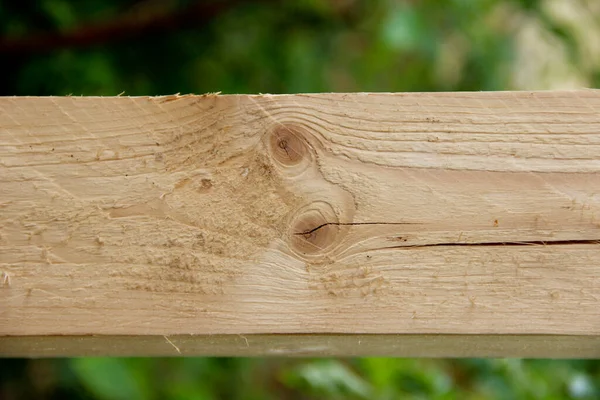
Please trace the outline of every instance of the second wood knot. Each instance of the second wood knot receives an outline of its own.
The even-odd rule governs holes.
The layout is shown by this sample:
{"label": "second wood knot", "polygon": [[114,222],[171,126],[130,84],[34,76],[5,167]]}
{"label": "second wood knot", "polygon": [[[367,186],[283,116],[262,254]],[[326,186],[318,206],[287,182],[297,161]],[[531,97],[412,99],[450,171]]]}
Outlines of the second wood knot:
{"label": "second wood knot", "polygon": [[321,255],[328,252],[336,242],[340,229],[339,219],[330,204],[322,201],[316,201],[298,211],[291,225],[291,244],[293,249],[297,252],[305,256],[316,255]]}

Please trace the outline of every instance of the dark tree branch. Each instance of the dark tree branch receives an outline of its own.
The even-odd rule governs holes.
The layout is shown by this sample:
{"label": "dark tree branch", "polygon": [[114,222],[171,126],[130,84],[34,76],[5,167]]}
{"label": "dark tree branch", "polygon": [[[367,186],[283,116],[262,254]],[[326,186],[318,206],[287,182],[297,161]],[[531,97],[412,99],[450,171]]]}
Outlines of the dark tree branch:
{"label": "dark tree branch", "polygon": [[26,54],[48,52],[60,48],[87,47],[132,38],[150,33],[174,30],[189,26],[204,24],[218,15],[240,4],[250,2],[246,0],[223,0],[221,1],[200,1],[183,8],[131,14],[127,14],[110,21],[86,26],[82,26],[66,32],[37,33],[30,36],[0,39],[0,53],[17,53]]}

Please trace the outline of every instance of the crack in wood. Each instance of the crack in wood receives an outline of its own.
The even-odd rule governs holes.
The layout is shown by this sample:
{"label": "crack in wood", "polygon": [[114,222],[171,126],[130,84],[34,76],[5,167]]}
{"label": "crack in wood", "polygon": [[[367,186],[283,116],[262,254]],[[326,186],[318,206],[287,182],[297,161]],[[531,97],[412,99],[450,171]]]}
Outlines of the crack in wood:
{"label": "crack in wood", "polygon": [[520,246],[541,245],[543,246],[560,245],[596,244],[600,244],[600,239],[585,239],[581,240],[554,240],[544,241],[540,240],[528,241],[518,241],[496,242],[484,242],[464,243],[448,242],[436,243],[399,245],[381,248],[384,249],[420,248],[442,246],[456,246],[489,247],[512,246]]}
{"label": "crack in wood", "polygon": [[300,232],[295,233],[295,235],[309,235],[324,227],[332,225],[339,226],[347,226],[368,225],[421,225],[424,223],[414,222],[401,222],[397,223],[391,222],[354,222],[350,223],[332,222],[328,222],[320,225],[312,229],[306,231]]}

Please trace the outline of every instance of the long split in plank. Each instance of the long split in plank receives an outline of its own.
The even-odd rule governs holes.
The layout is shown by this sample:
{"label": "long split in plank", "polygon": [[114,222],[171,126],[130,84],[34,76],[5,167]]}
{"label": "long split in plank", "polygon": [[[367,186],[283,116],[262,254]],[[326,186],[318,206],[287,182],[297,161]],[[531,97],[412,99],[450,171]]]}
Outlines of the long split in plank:
{"label": "long split in plank", "polygon": [[[600,91],[522,92],[186,96],[138,97],[0,97],[0,356],[112,355],[209,354],[297,354],[380,355],[395,355],[599,357],[600,332]],[[254,339],[256,346],[240,351],[240,337]]]}

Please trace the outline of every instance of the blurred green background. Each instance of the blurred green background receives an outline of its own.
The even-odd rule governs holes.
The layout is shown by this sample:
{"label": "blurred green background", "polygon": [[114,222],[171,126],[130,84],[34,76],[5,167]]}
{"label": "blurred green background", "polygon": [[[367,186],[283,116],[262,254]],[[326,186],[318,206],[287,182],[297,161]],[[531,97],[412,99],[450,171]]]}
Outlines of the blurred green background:
{"label": "blurred green background", "polygon": [[[0,95],[153,95],[179,93],[282,93],[344,91],[430,91],[600,88],[600,0],[300,0],[296,1],[238,0],[221,1],[171,0],[0,0]],[[355,359],[247,359],[241,358],[115,359],[84,358],[40,360],[0,360],[0,399],[310,399],[314,398],[407,399],[600,399],[600,362],[567,360],[426,360],[369,358]]]}

